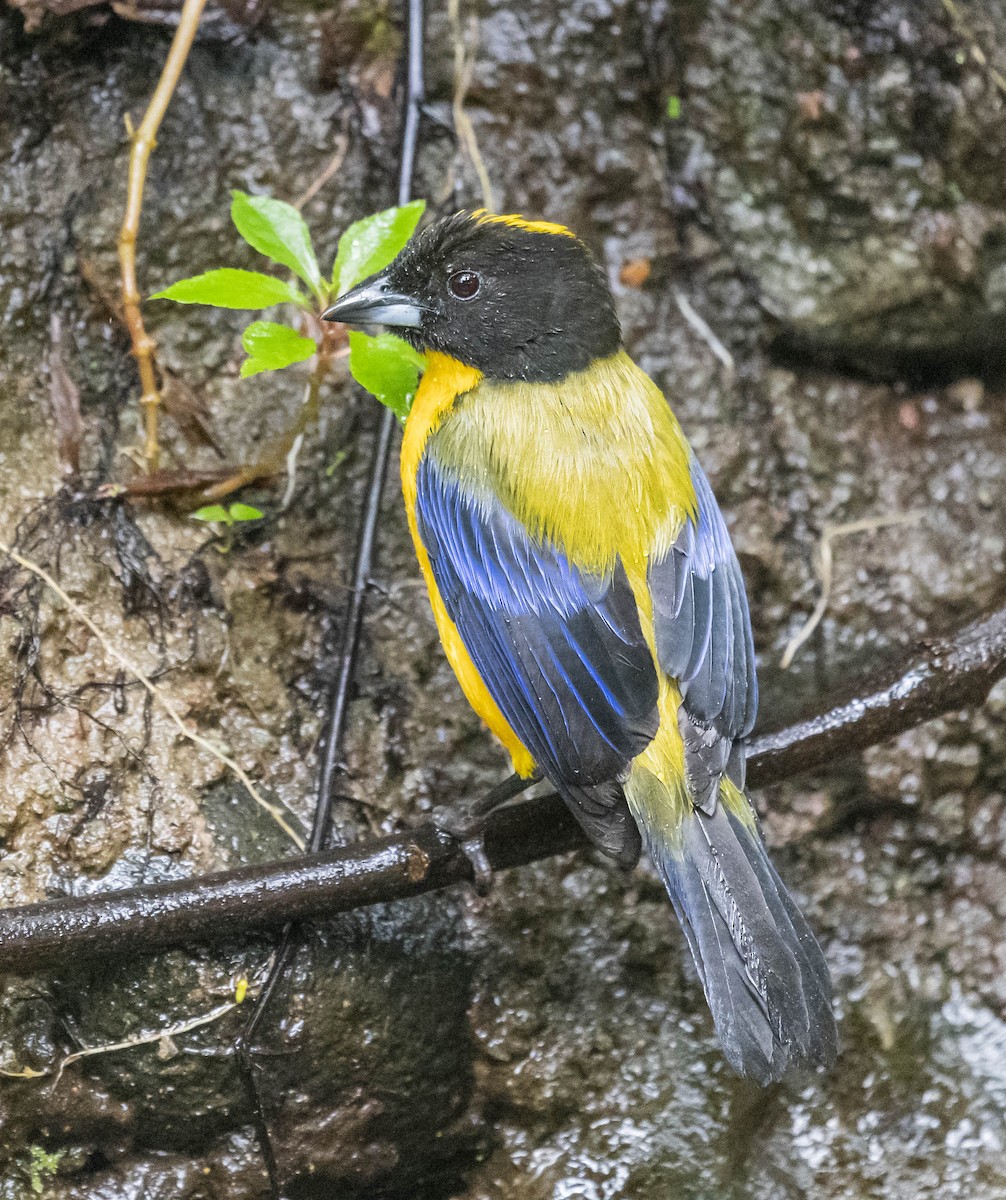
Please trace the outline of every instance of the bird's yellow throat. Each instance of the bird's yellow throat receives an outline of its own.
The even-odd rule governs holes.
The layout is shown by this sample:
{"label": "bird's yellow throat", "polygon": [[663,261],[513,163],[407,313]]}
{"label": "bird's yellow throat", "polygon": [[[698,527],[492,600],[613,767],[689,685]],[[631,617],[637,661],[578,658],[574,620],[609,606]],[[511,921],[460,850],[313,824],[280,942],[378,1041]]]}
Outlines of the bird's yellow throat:
{"label": "bird's yellow throat", "polygon": [[502,503],[533,537],[553,543],[581,570],[606,575],[620,557],[628,570],[645,567],[646,556],[667,550],[687,517],[695,514],[696,500],[689,470],[690,452],[680,427],[660,390],[623,350],[553,384],[491,380],[453,360],[435,356],[417,394],[403,449],[403,480],[407,491],[431,433],[437,432],[428,449],[444,467],[475,495],[485,494]]}

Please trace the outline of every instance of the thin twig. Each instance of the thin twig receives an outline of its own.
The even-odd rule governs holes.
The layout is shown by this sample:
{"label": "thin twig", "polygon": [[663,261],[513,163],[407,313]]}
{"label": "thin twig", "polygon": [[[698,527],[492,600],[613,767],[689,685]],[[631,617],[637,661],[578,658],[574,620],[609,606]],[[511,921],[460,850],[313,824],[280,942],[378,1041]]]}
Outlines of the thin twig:
{"label": "thin twig", "polygon": [[158,467],[160,451],[158,440],[158,408],[160,404],[154,361],[155,342],[146,329],[142,318],[136,272],[136,253],[148,161],[155,144],[158,130],[176,87],[196,33],[206,0],[184,0],[176,30],[158,83],[139,127],[134,132],[127,121],[132,143],[129,161],[126,209],[118,240],[123,318],[130,335],[133,353],[137,361],[142,391],[140,402],[144,415],[145,435],[144,457],[148,471]]}
{"label": "thin twig", "polygon": [[[465,32],[461,26],[459,0],[448,0],[447,11],[452,33],[454,56],[453,66],[454,88],[452,107],[455,128],[458,139],[470,159],[479,181],[483,206],[490,211],[495,211],[495,201],[490,179],[479,146],[472,122],[465,108],[465,102],[474,72],[475,60],[474,50],[469,54],[466,45]],[[473,14],[469,23],[469,34],[473,44],[477,38],[477,19]]]}
{"label": "thin twig", "polygon": [[349,144],[348,134],[344,132],[337,136],[336,149],[330,161],[305,190],[293,203],[294,207],[300,210],[309,203],[320,190],[341,168],[345,160]]}
{"label": "thin twig", "polygon": [[926,514],[922,510],[876,518],[866,518],[842,524],[824,526],[818,548],[818,562],[821,593],[813,611],[807,621],[787,645],[780,663],[782,669],[788,669],[801,646],[808,640],[821,622],[829,605],[833,578],[833,559],[832,542],[837,538],[859,533],[873,531],[892,526],[917,522]]}
{"label": "thin twig", "polygon": [[0,551],[21,567],[40,579],[74,616],[88,628],[98,641],[107,656],[144,687],[173,723],[182,736],[208,753],[232,772],[242,784],[251,797],[280,827],[300,850],[306,849],[304,839],[290,825],[281,809],[264,798],[245,771],[237,762],[199,734],[188,727],[170,700],[140,667],[120,651],[80,605],[76,603],[46,570],[36,563],[20,554],[1,541]]}
{"label": "thin twig", "polygon": [[724,381],[728,387],[732,384],[735,372],[735,363],[732,355],[705,320],[697,311],[680,288],[674,286],[673,294],[680,312],[688,324],[707,346],[724,368]]}
{"label": "thin twig", "polygon": [[53,1091],[57,1088],[67,1067],[85,1058],[131,1049],[140,1046],[157,1043],[167,1038],[173,1038],[214,1022],[238,1007],[238,1000],[233,1000],[220,1005],[206,1013],[171,1027],[143,1033],[117,1042],[82,1049],[66,1055],[58,1064],[52,1086]]}

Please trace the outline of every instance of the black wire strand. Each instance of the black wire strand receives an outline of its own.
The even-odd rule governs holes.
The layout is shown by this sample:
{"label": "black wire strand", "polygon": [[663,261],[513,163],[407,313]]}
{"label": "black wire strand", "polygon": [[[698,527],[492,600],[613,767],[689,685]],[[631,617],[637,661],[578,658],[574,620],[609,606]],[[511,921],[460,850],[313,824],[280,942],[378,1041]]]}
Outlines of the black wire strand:
{"label": "black wire strand", "polygon": [[[383,409],[372,454],[366,502],[357,545],[352,584],[336,680],[329,699],[315,813],[307,846],[308,853],[317,853],[325,847],[330,826],[334,783],[340,767],[342,739],[355,668],[365,601],[371,575],[381,501],[387,475],[395,418],[390,408]],[[256,1136],[268,1176],[271,1200],[283,1200],[279,1171],[256,1076],[254,1053],[255,1038],[275,995],[292,962],[300,940],[300,924],[286,925],[266,981],[235,1046],[240,1074],[251,1109]],[[406,204],[411,197],[424,97],[424,0],[407,0],[406,75],[398,192],[398,205]]]}

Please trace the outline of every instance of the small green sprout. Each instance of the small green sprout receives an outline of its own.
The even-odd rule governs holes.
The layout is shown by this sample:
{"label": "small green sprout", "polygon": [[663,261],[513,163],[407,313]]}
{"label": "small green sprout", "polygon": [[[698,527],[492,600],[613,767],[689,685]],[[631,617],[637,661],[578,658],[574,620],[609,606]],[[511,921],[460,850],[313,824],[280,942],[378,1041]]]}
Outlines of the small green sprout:
{"label": "small green sprout", "polygon": [[325,470],[326,477],[330,479],[333,478],[348,456],[349,452],[347,448],[342,448],[336,454],[333,460]]}
{"label": "small green sprout", "polygon": [[191,514],[192,519],[208,523],[217,523],[222,524],[229,528],[238,523],[262,519],[264,514],[256,508],[242,503],[233,503],[227,507],[220,505],[211,505],[202,507]]}
{"label": "small green sprout", "polygon": [[225,531],[223,544],[216,548],[222,553],[227,553],[233,548],[234,526],[238,524],[262,519],[264,515],[259,509],[243,503],[235,502],[226,507],[218,504],[205,506],[191,513],[191,518],[205,523],[223,526]]}
{"label": "small green sprout", "polygon": [[667,117],[672,120],[676,120],[680,119],[682,110],[681,100],[679,96],[675,95],[670,95],[667,100],[666,111]]}
{"label": "small green sprout", "polygon": [[[242,238],[262,255],[293,273],[294,281],[261,272],[230,268],[215,269],[177,282],[150,298],[230,309],[263,310],[283,305],[294,309],[288,321],[255,320],[244,331],[241,342],[246,354],[240,373],[242,378],[295,365],[318,355],[329,332],[320,320],[321,314],[337,297],[390,263],[411,237],[426,207],[423,200],[384,210],[351,224],[340,239],[330,279],[322,275],[306,223],[297,208],[272,198],[233,191],[230,217]],[[349,369],[354,378],[405,422],[425,360],[402,339],[386,333],[375,337],[355,332],[350,335]],[[233,514],[234,505],[228,510],[213,505],[194,514],[199,519],[226,524],[228,530],[235,522],[206,512]]]}

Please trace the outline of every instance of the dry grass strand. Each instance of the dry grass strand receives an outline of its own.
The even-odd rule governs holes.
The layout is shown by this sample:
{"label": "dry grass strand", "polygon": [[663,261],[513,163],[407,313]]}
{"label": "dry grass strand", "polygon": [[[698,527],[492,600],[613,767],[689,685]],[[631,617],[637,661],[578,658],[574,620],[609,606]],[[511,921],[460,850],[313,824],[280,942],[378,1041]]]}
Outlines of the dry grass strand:
{"label": "dry grass strand", "polygon": [[113,645],[107,636],[80,605],[76,603],[45,569],[0,541],[0,553],[6,554],[11,560],[40,580],[95,637],[108,657],[145,689],[166,714],[183,737],[208,753],[232,772],[255,802],[273,819],[301,852],[305,849],[304,838],[289,824],[283,811],[263,797],[242,767],[233,759],[197,732],[188,727],[170,700],[142,669]]}

